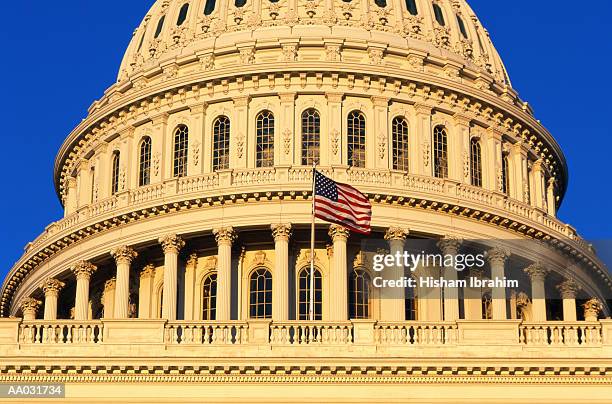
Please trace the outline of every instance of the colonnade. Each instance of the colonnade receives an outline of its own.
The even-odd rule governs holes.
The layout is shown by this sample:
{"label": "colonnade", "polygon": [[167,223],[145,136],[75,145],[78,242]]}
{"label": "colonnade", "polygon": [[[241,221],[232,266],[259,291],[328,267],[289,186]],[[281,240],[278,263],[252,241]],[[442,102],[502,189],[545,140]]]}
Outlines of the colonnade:
{"label": "colonnade", "polygon": [[[349,273],[347,249],[350,232],[341,225],[330,225],[329,235],[332,242],[329,283],[333,304],[329,305],[329,314],[325,321],[349,321],[348,301]],[[276,321],[289,321],[289,244],[292,234],[292,225],[287,223],[271,224],[271,230],[275,245],[274,280],[272,284],[272,319]],[[116,263],[116,276],[106,283],[103,298],[106,318],[124,319],[130,317],[129,300],[131,266],[138,254],[131,246],[121,246],[110,251]],[[237,238],[237,231],[230,226],[213,230],[218,248],[216,262],[217,285],[216,304],[216,321],[231,321],[232,271],[232,247]],[[178,283],[178,255],[187,243],[178,235],[170,234],[158,239],[164,254],[163,287],[161,317],[172,321],[177,319]],[[423,303],[429,306],[418,313],[419,320],[436,320],[454,321],[460,319],[459,289],[451,287],[444,287],[437,290],[421,290]],[[545,278],[550,270],[538,263],[534,263],[524,269],[531,282],[531,320],[535,322],[547,321]],[[76,279],[76,288],[74,320],[88,320],[90,280],[97,267],[90,262],[79,261],[70,268]],[[379,321],[404,321],[406,290],[402,288],[389,288],[380,302]],[[40,286],[44,294],[44,320],[57,320],[58,296],[65,283],[57,279],[47,279]],[[576,321],[576,295],[579,288],[574,279],[566,279],[557,286],[563,300],[563,317],[565,321]],[[504,279],[510,253],[502,248],[491,248],[487,254],[492,278]],[[490,318],[495,321],[508,319],[506,288],[492,288]],[[388,243],[390,255],[403,254],[409,230],[392,226],[385,232],[385,239]],[[416,274],[422,276],[442,275],[446,280],[458,280],[458,272],[453,266],[439,268],[418,268]],[[437,246],[444,255],[457,255],[462,247],[462,240],[450,236],[438,241]],[[32,298],[26,298],[20,303],[24,319],[33,321],[42,302]],[[405,273],[405,267],[395,264],[385,268],[382,274],[383,279],[400,279]],[[156,269],[151,265],[146,265],[141,274],[141,283],[150,281]],[[194,320],[193,305],[186,301],[185,320]],[[469,314],[466,301],[464,318],[478,319]],[[151,313],[145,313],[151,318],[156,316]],[[471,297],[466,293],[464,302]],[[475,311],[482,314],[480,306]],[[193,275],[187,281],[193,283]]]}

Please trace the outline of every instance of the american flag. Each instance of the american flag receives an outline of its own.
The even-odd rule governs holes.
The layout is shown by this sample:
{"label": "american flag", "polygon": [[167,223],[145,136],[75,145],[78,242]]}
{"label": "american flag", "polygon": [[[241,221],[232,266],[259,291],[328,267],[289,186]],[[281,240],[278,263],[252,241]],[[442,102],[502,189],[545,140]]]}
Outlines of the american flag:
{"label": "american flag", "polygon": [[369,234],[371,231],[370,223],[372,214],[371,205],[367,197],[352,186],[336,182],[315,170],[315,193],[314,206],[315,217],[333,223],[339,224],[355,232],[365,234]]}

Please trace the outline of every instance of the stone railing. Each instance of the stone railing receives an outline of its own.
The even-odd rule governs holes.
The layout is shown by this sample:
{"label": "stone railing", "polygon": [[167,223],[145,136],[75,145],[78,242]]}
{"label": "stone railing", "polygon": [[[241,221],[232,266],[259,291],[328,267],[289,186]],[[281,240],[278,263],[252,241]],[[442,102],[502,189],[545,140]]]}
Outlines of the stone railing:
{"label": "stone railing", "polygon": [[349,346],[356,345],[377,347],[381,349],[399,349],[412,347],[477,346],[504,345],[520,350],[531,347],[542,348],[582,349],[587,347],[612,349],[612,320],[601,320],[597,322],[558,322],[522,323],[516,320],[494,321],[484,320],[476,321],[460,320],[456,322],[424,322],[416,321],[394,322],[380,322],[373,320],[355,320],[340,322],[316,321],[293,321],[275,322],[268,320],[229,321],[225,322],[207,321],[176,321],[135,319],[129,320],[99,320],[81,321],[67,320],[45,321],[24,321],[20,319],[0,319],[0,353],[3,346],[10,345],[20,347],[36,346],[99,345],[137,345],[141,343],[163,346],[203,346],[218,347],[239,345],[276,347],[291,346]]}
{"label": "stone railing", "polygon": [[168,322],[165,327],[164,338],[164,342],[171,345],[182,344],[209,345],[238,345],[248,343],[248,323],[244,322],[208,322],[204,323],[182,322]]}
{"label": "stone railing", "polygon": [[519,340],[521,344],[533,346],[601,346],[603,339],[602,325],[597,322],[593,323],[581,322],[572,323],[560,322],[534,323],[525,323],[520,326],[519,331]]}
{"label": "stone railing", "polygon": [[24,344],[43,344],[47,345],[60,344],[99,344],[103,342],[103,325],[100,321],[81,322],[66,320],[58,320],[56,321],[45,321],[23,322],[19,328],[19,343]]}
{"label": "stone railing", "polygon": [[[81,208],[65,218],[49,226],[38,238],[28,245],[26,251],[35,253],[52,239],[61,238],[85,226],[89,226],[118,214],[125,214],[157,204],[177,203],[189,198],[208,198],[232,193],[241,193],[282,190],[304,192],[311,191],[312,169],[300,166],[253,169],[228,170],[196,176],[168,180],[162,183],[120,193],[112,197]],[[579,237],[574,229],[542,211],[530,205],[510,198],[500,193],[448,180],[387,170],[375,170],[340,167],[321,167],[320,171],[337,180],[348,182],[360,187],[365,192],[376,195],[381,194],[396,195],[407,197],[412,195],[445,204],[459,204],[476,211],[485,212],[495,216],[507,217],[509,221],[522,222],[554,237],[573,240],[578,248],[598,262],[587,243]]]}

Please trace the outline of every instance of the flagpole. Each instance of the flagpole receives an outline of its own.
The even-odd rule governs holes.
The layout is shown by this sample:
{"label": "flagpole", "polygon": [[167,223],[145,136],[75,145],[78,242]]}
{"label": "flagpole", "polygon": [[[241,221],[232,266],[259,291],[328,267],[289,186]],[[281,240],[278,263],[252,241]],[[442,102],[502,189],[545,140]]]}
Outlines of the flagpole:
{"label": "flagpole", "polygon": [[310,321],[315,321],[314,304],[315,293],[314,288],[315,284],[314,279],[314,265],[315,233],[315,204],[316,182],[315,178],[316,170],[316,161],[313,161],[312,182],[312,204],[311,231],[310,266],[310,290],[309,313],[309,317]]}

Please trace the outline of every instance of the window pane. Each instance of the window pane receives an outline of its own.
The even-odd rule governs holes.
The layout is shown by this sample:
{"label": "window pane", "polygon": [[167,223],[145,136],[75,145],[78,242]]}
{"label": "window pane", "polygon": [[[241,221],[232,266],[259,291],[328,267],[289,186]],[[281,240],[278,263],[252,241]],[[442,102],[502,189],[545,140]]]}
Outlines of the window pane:
{"label": "window pane", "polygon": [[365,167],[365,155],[366,125],[365,116],[359,111],[353,111],[349,114],[347,123],[348,145],[348,158],[349,166],[356,167]]}
{"label": "window pane", "polygon": [[482,156],[480,142],[476,139],[471,139],[470,160],[470,165],[471,183],[473,186],[482,187]]}
{"label": "window pane", "polygon": [[120,153],[118,152],[113,153],[112,166],[111,190],[111,191],[113,195],[119,192],[119,188],[120,163]]}
{"label": "window pane", "polygon": [[[300,270],[299,279],[298,308],[298,320],[310,320],[310,267]],[[322,277],[320,272],[315,268],[314,275],[314,296],[314,320],[322,320]]]}
{"label": "window pane", "polygon": [[366,271],[362,269],[355,269],[351,274],[349,278],[349,319],[366,319],[370,317],[370,278]]}
{"label": "window pane", "polygon": [[319,163],[320,133],[320,114],[314,109],[307,109],[302,115],[302,165],[311,165]]}
{"label": "window pane", "polygon": [[173,176],[178,178],[183,177],[187,175],[188,142],[188,130],[187,126],[183,125],[179,125],[175,131],[174,142],[174,155],[173,172]]}
{"label": "window pane", "polygon": [[250,299],[249,303],[250,307],[250,318],[254,318],[267,319],[272,317],[272,277],[270,272],[265,267],[252,272],[250,280]]}
{"label": "window pane", "polygon": [[467,32],[466,27],[462,19],[458,14],[457,16],[457,20],[460,30],[461,33],[465,39],[468,39],[468,35]]}
{"label": "window pane", "polygon": [[393,151],[393,169],[398,170],[409,171],[409,133],[408,122],[403,118],[397,117],[392,120]]}
{"label": "window pane", "polygon": [[162,16],[159,21],[155,32],[154,38],[158,38],[161,33],[163,29],[165,18],[165,16]]}
{"label": "window pane", "polygon": [[256,134],[257,138],[256,163],[256,167],[272,167],[274,164],[274,115],[269,111],[264,111],[259,113],[256,120]]}
{"label": "window pane", "polygon": [[189,8],[189,4],[187,3],[183,5],[180,10],[177,22],[177,26],[180,26],[186,21],[188,13]]}
{"label": "window pane", "polygon": [[447,139],[447,135],[446,130],[443,126],[438,126],[434,128],[434,176],[438,178],[448,178],[448,160]]}
{"label": "window pane", "polygon": [[407,9],[411,15],[417,15],[418,13],[417,5],[415,0],[406,0],[406,5]]}
{"label": "window pane", "polygon": [[437,21],[439,25],[444,26],[445,24],[445,22],[442,10],[439,5],[434,3],[433,6],[434,13],[436,20]]}
{"label": "window pane", "polygon": [[213,13],[216,6],[216,0],[206,0],[205,6],[204,9],[204,13],[205,15],[209,15]]}
{"label": "window pane", "polygon": [[216,320],[216,309],[217,287],[217,274],[213,274],[208,276],[204,282],[203,289],[203,320],[213,321]]}
{"label": "window pane", "polygon": [[139,169],[139,186],[144,186],[150,184],[151,160],[151,151],[152,143],[150,137],[145,137],[141,142],[140,148]]}
{"label": "window pane", "polygon": [[213,171],[229,169],[230,145],[230,122],[229,118],[225,116],[221,116],[215,120],[213,127]]}

